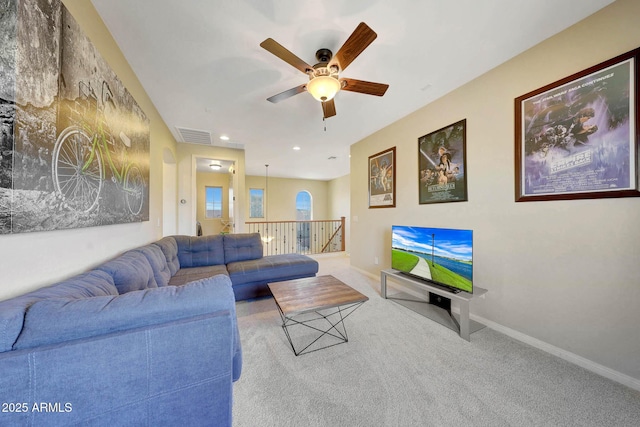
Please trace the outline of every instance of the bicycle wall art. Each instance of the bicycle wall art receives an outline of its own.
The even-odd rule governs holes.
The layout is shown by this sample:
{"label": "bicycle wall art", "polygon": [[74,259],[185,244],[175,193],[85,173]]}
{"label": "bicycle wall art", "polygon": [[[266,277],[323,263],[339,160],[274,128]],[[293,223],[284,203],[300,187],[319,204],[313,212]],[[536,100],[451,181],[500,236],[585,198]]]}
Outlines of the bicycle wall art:
{"label": "bicycle wall art", "polygon": [[0,234],[77,228],[146,221],[149,217],[149,159],[150,141],[149,120],[135,100],[84,33],[60,0],[7,0],[0,5],[0,37],[3,47],[0,51]]}

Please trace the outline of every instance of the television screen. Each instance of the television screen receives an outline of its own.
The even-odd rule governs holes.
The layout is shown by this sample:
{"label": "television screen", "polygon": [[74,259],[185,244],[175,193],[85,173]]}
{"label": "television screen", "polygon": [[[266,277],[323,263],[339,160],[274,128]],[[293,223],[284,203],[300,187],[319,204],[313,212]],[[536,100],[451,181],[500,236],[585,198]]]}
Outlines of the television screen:
{"label": "television screen", "polygon": [[444,286],[453,292],[461,291],[473,293],[473,255],[472,230],[399,226],[393,225],[392,230],[392,268],[408,275]]}

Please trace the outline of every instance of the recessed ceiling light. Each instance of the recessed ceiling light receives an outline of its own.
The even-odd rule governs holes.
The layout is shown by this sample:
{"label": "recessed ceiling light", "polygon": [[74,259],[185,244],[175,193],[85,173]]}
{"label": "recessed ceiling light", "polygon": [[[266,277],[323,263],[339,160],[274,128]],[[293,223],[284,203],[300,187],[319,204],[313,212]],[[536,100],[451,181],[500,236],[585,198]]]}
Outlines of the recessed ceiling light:
{"label": "recessed ceiling light", "polygon": [[220,135],[220,139],[224,141],[229,141],[230,138],[226,135],[222,135],[221,137]]}
{"label": "recessed ceiling light", "polygon": [[294,146],[293,149],[294,150],[298,151],[299,150],[302,148],[298,146]]}

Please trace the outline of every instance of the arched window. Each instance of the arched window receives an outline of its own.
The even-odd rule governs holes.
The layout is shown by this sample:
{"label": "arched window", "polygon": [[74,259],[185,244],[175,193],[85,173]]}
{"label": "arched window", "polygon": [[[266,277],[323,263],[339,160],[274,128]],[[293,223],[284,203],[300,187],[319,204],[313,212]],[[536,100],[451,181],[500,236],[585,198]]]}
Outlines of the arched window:
{"label": "arched window", "polygon": [[[301,191],[297,193],[296,200],[296,221],[307,221],[312,220],[312,195],[307,191]],[[307,222],[300,222],[296,224],[297,244],[297,253],[309,253],[311,242],[311,223]]]}
{"label": "arched window", "polygon": [[296,220],[301,221],[308,220],[312,220],[312,198],[311,194],[307,191],[301,191],[297,193],[296,200]]}

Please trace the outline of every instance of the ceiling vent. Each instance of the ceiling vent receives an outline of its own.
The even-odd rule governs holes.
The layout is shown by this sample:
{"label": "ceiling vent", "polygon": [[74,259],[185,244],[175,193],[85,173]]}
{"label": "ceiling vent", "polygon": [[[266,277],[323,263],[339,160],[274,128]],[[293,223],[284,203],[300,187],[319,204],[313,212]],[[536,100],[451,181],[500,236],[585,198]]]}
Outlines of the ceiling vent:
{"label": "ceiling vent", "polygon": [[175,126],[181,139],[181,142],[188,143],[203,145],[213,145],[211,135],[211,133],[207,131],[185,128]]}

